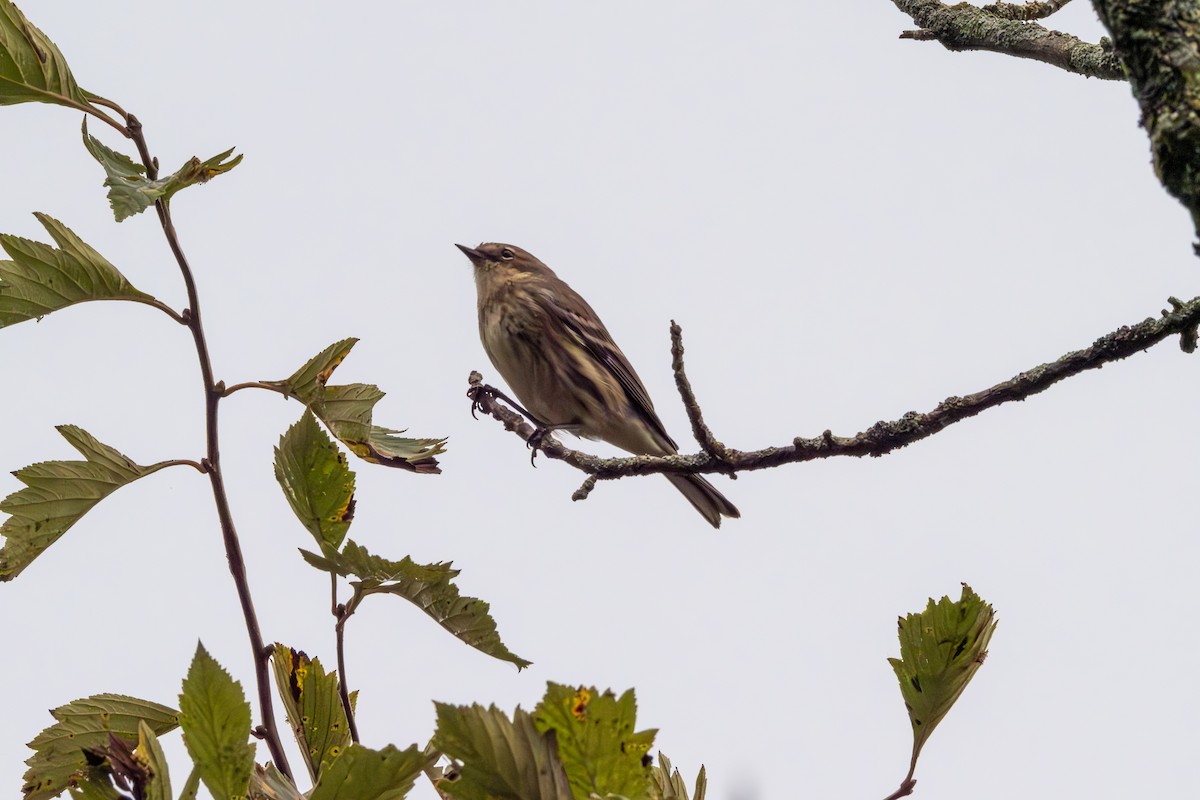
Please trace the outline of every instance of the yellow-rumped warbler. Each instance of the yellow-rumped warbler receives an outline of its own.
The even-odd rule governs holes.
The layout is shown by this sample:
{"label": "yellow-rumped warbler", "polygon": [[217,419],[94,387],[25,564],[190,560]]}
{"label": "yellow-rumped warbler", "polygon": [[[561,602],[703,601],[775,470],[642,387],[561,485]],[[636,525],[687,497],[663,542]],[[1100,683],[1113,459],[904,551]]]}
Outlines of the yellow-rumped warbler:
{"label": "yellow-rumped warbler", "polygon": [[[456,245],[472,262],[476,279],[480,336],[490,360],[526,408],[538,418],[537,423],[608,442],[633,454],[666,455],[677,453],[677,445],[666,432],[639,377],[590,305],[535,256],[511,244],[487,243],[474,248]],[[713,527],[720,527],[721,517],[740,517],[739,511],[703,477],[696,475],[665,475]]]}

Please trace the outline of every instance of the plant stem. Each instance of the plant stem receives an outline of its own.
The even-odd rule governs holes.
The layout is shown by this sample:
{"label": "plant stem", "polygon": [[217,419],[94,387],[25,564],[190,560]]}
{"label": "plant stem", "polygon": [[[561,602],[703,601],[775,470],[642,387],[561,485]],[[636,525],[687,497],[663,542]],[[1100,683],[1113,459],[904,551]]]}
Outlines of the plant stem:
{"label": "plant stem", "polygon": [[[166,239],[180,269],[187,291],[188,307],[183,316],[185,323],[192,333],[200,366],[205,395],[206,427],[206,455],[203,465],[209,476],[230,570],[235,583],[252,649],[262,724],[262,733],[272,759],[278,769],[291,780],[292,776],[278,732],[274,716],[268,667],[270,649],[264,646],[248,583],[244,558],[229,506],[220,463],[218,423],[218,405],[224,391],[224,385],[215,381],[206,339],[202,325],[198,295],[192,271],[182,250],[167,205],[159,199],[155,206]],[[141,124],[134,115],[128,114],[125,119],[130,136],[135,143],[150,180],[156,179],[158,171],[157,161],[151,157],[144,137]]]}
{"label": "plant stem", "polygon": [[336,620],[335,628],[339,694],[347,718],[352,741],[358,744],[360,740],[353,709],[349,696],[346,674],[344,655],[344,630],[345,622],[354,611],[337,602],[337,574],[330,573],[331,584],[332,610]]}

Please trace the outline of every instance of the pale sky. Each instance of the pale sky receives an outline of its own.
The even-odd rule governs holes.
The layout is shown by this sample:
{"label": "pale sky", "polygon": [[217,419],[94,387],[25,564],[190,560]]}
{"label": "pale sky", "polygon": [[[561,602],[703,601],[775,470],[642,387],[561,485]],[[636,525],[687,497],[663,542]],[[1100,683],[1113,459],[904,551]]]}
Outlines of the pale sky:
{"label": "pale sky", "polygon": [[[1157,185],[1129,86],[1067,74],[1033,62],[896,39],[912,23],[885,0],[832,3],[278,3],[22,2],[21,9],[63,49],[81,85],[137,113],[165,170],[236,145],[246,161],[233,172],[174,200],[175,221],[198,278],[217,376],[229,382],[283,378],[328,344],[351,335],[362,340],[336,378],[380,384],[379,424],[450,438],[441,476],[420,477],[355,461],[358,508],[350,536],[385,557],[456,562],[461,592],[488,600],[506,645],[535,664],[524,673],[465,647],[400,599],[375,597],[348,625],[348,668],[365,745],[425,743],[433,730],[433,700],[533,708],[548,681],[637,690],[640,727],[659,727],[657,746],[691,779],[706,764],[712,799],[883,798],[906,773],[911,727],[887,657],[897,655],[896,618],[968,582],[998,610],[990,658],[923,752],[916,798],[1185,797],[1200,780],[1196,651],[1187,626],[1197,615],[1194,486],[1200,363],[1173,342],[985,414],[880,460],[827,460],[713,481],[744,513],[716,533],[659,477],[602,484],[583,504],[569,498],[584,476],[555,461],[530,469],[526,448],[493,420],[472,420],[464,393],[472,368],[499,382],[478,341],[470,264],[452,244],[507,240],[535,253],[592,303],[639,372],[674,438],[695,452],[670,373],[668,321],[683,325],[690,377],[718,439],[748,450],[830,430],[843,436],[991,385],[1200,293],[1188,215]],[[17,793],[28,741],[52,721],[45,709],[97,692],[123,692],[174,705],[197,639],[253,693],[248,646],[205,479],[184,469],[163,471],[109,497],[0,593],[8,699],[0,735],[0,792]],[[52,426],[75,423],[141,463],[202,456],[202,394],[190,336],[158,312],[134,304],[87,304],[0,332],[5,377],[1,496],[20,488],[7,470],[74,455]],[[2,109],[0,231],[46,239],[30,211],[58,217],[146,291],[181,309],[184,290],[152,213],[114,224],[96,165],[81,146],[77,112],[27,104]],[[327,582],[295,552],[311,543],[272,478],[272,447],[302,409],[270,393],[240,392],[222,405],[223,460],[264,635],[334,662]],[[1101,33],[1089,4],[1079,0],[1051,21],[1094,42]],[[177,791],[187,773],[177,734],[168,736]],[[119,137],[92,125],[110,146],[129,151]]]}

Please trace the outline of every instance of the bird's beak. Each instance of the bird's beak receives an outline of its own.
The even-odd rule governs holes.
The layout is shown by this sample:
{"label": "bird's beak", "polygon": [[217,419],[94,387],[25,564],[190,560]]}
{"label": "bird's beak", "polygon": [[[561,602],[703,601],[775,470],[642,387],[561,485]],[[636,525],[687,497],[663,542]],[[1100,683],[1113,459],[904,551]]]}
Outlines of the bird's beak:
{"label": "bird's beak", "polygon": [[479,263],[485,260],[485,257],[479,251],[460,244],[455,245],[471,260],[473,264]]}

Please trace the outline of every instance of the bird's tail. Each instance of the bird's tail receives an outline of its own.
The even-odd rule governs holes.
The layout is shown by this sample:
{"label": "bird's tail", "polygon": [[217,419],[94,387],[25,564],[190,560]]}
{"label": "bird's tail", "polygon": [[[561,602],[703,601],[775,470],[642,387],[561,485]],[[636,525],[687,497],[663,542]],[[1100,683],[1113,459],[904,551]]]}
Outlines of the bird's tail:
{"label": "bird's tail", "polygon": [[698,475],[675,475],[667,474],[667,478],[714,528],[720,527],[722,517],[739,518],[740,511],[710,483],[704,478]]}

